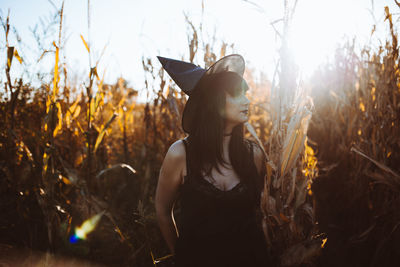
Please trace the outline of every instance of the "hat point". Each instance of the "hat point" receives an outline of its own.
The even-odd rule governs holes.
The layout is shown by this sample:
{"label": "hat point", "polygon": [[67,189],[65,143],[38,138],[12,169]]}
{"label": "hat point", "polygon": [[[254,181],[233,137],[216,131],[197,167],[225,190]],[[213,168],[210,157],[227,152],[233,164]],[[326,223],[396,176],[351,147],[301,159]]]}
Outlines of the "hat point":
{"label": "hat point", "polygon": [[159,61],[160,61],[163,66],[167,63],[168,59],[164,57],[158,56],[157,57]]}

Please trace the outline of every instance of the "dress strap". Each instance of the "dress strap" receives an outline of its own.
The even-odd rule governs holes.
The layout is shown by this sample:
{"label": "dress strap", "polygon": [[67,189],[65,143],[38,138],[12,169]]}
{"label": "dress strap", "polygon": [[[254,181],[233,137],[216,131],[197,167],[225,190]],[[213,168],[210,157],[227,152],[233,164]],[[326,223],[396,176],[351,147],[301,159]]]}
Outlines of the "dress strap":
{"label": "dress strap", "polygon": [[186,170],[187,174],[186,175],[186,180],[189,177],[190,173],[189,155],[188,154],[188,144],[187,140],[183,139],[182,140],[183,142],[185,147],[186,155]]}

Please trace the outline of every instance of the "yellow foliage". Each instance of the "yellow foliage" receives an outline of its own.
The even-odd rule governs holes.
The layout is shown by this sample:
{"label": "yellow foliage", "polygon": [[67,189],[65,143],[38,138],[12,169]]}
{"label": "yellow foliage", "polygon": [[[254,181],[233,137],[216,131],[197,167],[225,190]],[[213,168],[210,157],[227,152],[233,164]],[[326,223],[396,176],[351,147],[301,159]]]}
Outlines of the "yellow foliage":
{"label": "yellow foliage", "polygon": [[7,66],[9,70],[11,67],[13,57],[14,53],[14,47],[7,47]]}
{"label": "yellow foliage", "polygon": [[360,101],[359,106],[360,110],[363,112],[365,112],[365,107],[363,103],[363,102]]}
{"label": "yellow foliage", "polygon": [[322,241],[321,247],[322,249],[325,245],[328,239],[329,238],[324,238]]}
{"label": "yellow foliage", "polygon": [[90,49],[87,43],[82,35],[80,35],[81,39],[85,46],[88,52],[90,52]]}
{"label": "yellow foliage", "polygon": [[79,166],[83,161],[83,154],[79,153],[79,154],[76,158],[74,164],[76,165],[74,166]]}
{"label": "yellow foliage", "polygon": [[303,110],[303,112],[299,113],[292,117],[288,127],[287,134],[284,143],[284,147],[282,155],[281,175],[284,176],[287,171],[292,167],[296,160],[299,154],[304,147],[303,144],[306,137],[307,130],[308,128],[308,124],[311,118],[311,114],[307,111]]}
{"label": "yellow foliage", "polygon": [[57,113],[57,120],[58,122],[53,132],[53,137],[56,137],[58,133],[62,128],[62,112],[60,102],[58,102],[56,103]]}
{"label": "yellow foliage", "polygon": [[100,105],[101,106],[104,102],[103,103],[104,99],[104,93],[102,91],[98,91],[95,97],[95,101],[94,110],[92,113],[92,115],[93,117],[95,113],[98,109]]}
{"label": "yellow foliage", "polygon": [[43,171],[42,169],[43,177],[47,171],[48,165],[49,155],[45,152],[44,151],[43,158]]}
{"label": "yellow foliage", "polygon": [[51,99],[49,95],[46,100],[46,114],[48,114],[50,109],[51,103]]}
{"label": "yellow foliage", "polygon": [[55,56],[54,74],[53,84],[53,88],[52,101],[55,101],[55,97],[56,97],[58,93],[58,89],[59,73],[58,69],[59,59],[59,47],[53,41],[53,45],[54,45],[56,49]]}
{"label": "yellow foliage", "polygon": [[69,185],[71,184],[71,182],[67,177],[63,176],[61,178],[64,184]]}
{"label": "yellow foliage", "polygon": [[20,63],[21,65],[23,61],[22,59],[18,53],[16,49],[14,49],[14,54],[13,52],[14,58],[15,56]]}
{"label": "yellow foliage", "polygon": [[106,131],[109,127],[114,119],[116,118],[118,114],[116,113],[114,113],[111,118],[107,121],[107,123],[101,126],[99,135],[98,136],[95,143],[94,152],[96,152],[98,148],[98,147],[102,140]]}

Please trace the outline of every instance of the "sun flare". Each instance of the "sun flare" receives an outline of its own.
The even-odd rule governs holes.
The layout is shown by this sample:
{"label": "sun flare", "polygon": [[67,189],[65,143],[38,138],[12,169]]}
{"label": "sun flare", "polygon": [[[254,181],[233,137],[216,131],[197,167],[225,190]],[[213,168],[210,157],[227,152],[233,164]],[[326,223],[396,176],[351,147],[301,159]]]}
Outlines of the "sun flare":
{"label": "sun flare", "polygon": [[[368,18],[366,17],[367,11],[362,9],[356,16],[353,11],[357,10],[353,3],[339,3],[340,1],[309,1],[300,3],[293,17],[290,34],[290,40],[289,44],[297,65],[298,65],[302,74],[306,76],[310,75],[320,64],[331,58],[338,44],[344,41],[348,38],[356,37],[357,39],[365,37],[369,32],[372,27],[368,27]],[[361,30],[360,25],[364,25]]]}

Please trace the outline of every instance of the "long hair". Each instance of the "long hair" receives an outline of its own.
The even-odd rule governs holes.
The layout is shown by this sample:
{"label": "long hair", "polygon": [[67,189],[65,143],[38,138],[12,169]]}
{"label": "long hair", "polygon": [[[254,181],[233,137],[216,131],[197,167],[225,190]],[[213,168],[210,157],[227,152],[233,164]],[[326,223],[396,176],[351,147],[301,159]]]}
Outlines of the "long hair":
{"label": "long hair", "polygon": [[[188,138],[189,144],[188,156],[190,157],[190,167],[192,172],[196,177],[200,177],[204,174],[211,177],[211,172],[214,167],[220,173],[219,164],[224,165],[228,163],[224,161],[222,154],[223,152],[223,143],[224,117],[226,98],[226,93],[235,96],[241,93],[243,89],[247,90],[247,86],[242,77],[235,73],[231,72],[225,72],[217,74],[210,75],[201,79],[194,90],[194,95],[190,96],[196,98],[197,106],[191,127],[191,131]],[[239,176],[242,182],[247,184],[255,189],[254,182],[258,173],[251,155],[252,151],[251,142],[244,139],[244,127],[242,123],[233,128],[232,134],[229,145],[229,156],[233,169]]]}

